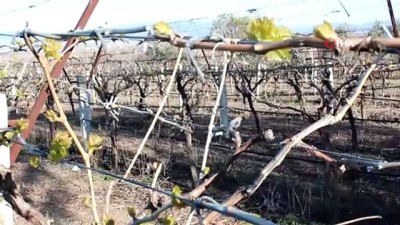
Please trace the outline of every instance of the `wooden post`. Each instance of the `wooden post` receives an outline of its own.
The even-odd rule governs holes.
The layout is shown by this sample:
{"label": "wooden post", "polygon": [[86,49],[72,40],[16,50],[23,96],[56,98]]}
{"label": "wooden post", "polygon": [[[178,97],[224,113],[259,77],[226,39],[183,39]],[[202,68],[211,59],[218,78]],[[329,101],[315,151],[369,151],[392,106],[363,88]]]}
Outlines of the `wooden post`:
{"label": "wooden post", "polygon": [[[1,193],[0,194],[0,224],[5,225],[12,225],[14,224],[13,217],[13,210],[11,206],[8,202],[4,200]],[[5,94],[1,93],[0,94],[0,108],[3,110],[0,110],[0,128],[7,128],[8,126],[8,112],[7,99]],[[10,152],[10,148],[5,146],[0,146],[0,166],[2,166],[8,169],[10,168],[11,161]]]}

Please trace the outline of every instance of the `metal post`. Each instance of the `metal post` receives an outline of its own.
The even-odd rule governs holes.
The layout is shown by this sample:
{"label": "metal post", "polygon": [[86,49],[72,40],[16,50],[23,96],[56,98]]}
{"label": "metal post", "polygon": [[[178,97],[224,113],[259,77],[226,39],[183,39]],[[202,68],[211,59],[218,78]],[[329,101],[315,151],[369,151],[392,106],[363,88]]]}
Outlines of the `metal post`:
{"label": "metal post", "polygon": [[390,37],[388,38],[393,39],[393,36],[392,35],[384,23],[381,23],[381,26],[383,30],[387,37]]}
{"label": "metal post", "polygon": [[334,88],[334,78],[333,69],[332,65],[333,67],[333,63],[334,62],[330,61],[328,62],[327,63],[328,67],[327,72],[328,70],[328,80],[331,86],[331,88]]}
{"label": "metal post", "polygon": [[[262,72],[261,71],[262,67],[261,69],[261,65],[259,62],[257,65],[257,75],[256,75],[257,77],[256,82],[258,83],[262,75],[261,74]],[[259,97],[260,93],[260,85],[257,85],[256,90],[256,96]]]}
{"label": "metal post", "polygon": [[[42,86],[37,98],[30,112],[28,117],[29,123],[27,129],[24,130],[21,135],[23,138],[27,138],[30,134],[34,127],[38,117],[46,101],[46,100],[50,93],[48,91],[48,84],[44,83]],[[100,0],[90,0],[75,28],[75,30],[82,29],[85,27],[97,4]],[[57,62],[53,69],[51,73],[51,78],[58,78],[62,71],[62,69],[66,63],[69,57],[72,52],[73,48],[67,52],[61,60]],[[15,162],[22,147],[20,144],[14,143],[11,149],[12,154],[11,155],[11,163]],[[64,47],[64,51],[65,50],[71,47],[71,46],[77,38],[72,38],[67,41]]]}
{"label": "metal post", "polygon": [[[2,225],[13,225],[13,210],[11,206],[8,202],[4,200],[1,191],[0,194],[0,220]],[[0,110],[0,128],[7,128],[8,126],[8,112],[7,99],[5,94],[1,93],[0,94],[0,108],[3,110]],[[10,160],[10,148],[6,146],[0,146],[0,166],[2,166],[8,169],[10,168],[11,161]]]}
{"label": "metal post", "polygon": [[87,141],[91,131],[91,118],[92,110],[90,104],[92,98],[91,97],[91,92],[90,90],[86,90],[86,84],[85,77],[83,76],[77,76],[77,83],[79,88],[79,109],[80,129],[83,140]]}
{"label": "metal post", "polygon": [[[220,110],[220,124],[223,128],[227,130],[229,126],[229,121],[228,106],[227,93],[226,86],[226,82],[223,86],[222,94],[220,100],[219,104]],[[220,74],[219,80],[220,82],[222,78],[222,74]],[[228,132],[224,132],[227,137],[229,136],[229,134]]]}
{"label": "metal post", "polygon": [[392,6],[391,1],[392,0],[387,0],[387,3],[388,7],[391,20],[393,30],[394,34],[394,35],[397,39],[399,36],[398,30],[397,29],[396,22]]}

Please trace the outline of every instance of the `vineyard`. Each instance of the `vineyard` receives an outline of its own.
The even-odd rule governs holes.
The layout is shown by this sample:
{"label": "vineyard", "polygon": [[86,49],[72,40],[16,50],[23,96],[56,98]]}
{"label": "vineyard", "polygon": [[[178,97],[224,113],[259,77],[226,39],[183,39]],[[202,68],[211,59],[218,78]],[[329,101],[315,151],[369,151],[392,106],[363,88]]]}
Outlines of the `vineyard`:
{"label": "vineyard", "polygon": [[[27,28],[16,37],[19,41],[10,47],[12,52],[1,54],[0,91],[7,96],[8,127],[0,127],[2,150],[10,150],[12,167],[0,167],[0,192],[3,199],[11,205],[16,215],[15,224],[131,224],[282,224],[398,224],[400,161],[399,147],[400,67],[398,54],[400,43],[384,25],[371,28],[370,34],[360,37],[350,37],[351,33],[333,29],[328,22],[315,26],[313,35],[298,35],[266,18],[243,21],[221,16],[208,37],[189,37],[176,33],[163,21],[150,26],[121,29],[83,29],[98,1],[90,1],[75,31],[51,34],[34,31]],[[98,48],[89,48],[88,43],[94,43]]]}

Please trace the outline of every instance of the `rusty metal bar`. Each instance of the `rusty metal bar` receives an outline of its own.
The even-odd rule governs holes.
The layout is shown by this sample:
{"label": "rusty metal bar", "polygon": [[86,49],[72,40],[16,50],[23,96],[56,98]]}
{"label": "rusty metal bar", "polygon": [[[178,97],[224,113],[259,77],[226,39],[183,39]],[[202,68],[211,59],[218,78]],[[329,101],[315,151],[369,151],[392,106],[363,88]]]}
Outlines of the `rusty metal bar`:
{"label": "rusty metal bar", "polygon": [[[29,123],[28,128],[22,132],[21,136],[24,138],[28,137],[32,131],[34,127],[41,110],[45,104],[46,100],[49,96],[48,87],[47,83],[44,83],[36,100],[30,112],[28,117]],[[93,12],[99,1],[100,0],[90,0],[86,7],[75,28],[75,30],[84,28]],[[54,67],[51,73],[51,78],[58,78],[60,75],[64,66],[69,58],[69,57],[72,52],[73,48],[71,48],[64,56]],[[15,162],[21,150],[22,145],[14,143],[11,149],[11,163]],[[69,39],[64,47],[64,50],[69,48],[74,42],[76,38]]]}
{"label": "rusty metal bar", "polygon": [[396,21],[393,10],[391,2],[391,0],[387,0],[387,3],[388,7],[391,20],[393,30],[394,34],[394,35],[397,39],[399,37],[399,33],[397,29]]}

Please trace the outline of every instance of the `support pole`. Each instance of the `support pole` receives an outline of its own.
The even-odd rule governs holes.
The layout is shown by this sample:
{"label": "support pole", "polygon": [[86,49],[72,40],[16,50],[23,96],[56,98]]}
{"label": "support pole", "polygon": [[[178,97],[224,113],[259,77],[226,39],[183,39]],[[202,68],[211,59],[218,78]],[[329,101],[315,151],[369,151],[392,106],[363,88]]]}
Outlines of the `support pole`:
{"label": "support pole", "polygon": [[[30,112],[28,117],[29,123],[27,128],[22,132],[21,136],[26,139],[30,134],[34,127],[38,117],[50,93],[49,94],[48,88],[48,84],[44,83],[32,108]],[[90,0],[75,28],[75,30],[82,29],[85,27],[97,4],[100,0]],[[58,61],[51,72],[51,77],[55,79],[59,77],[61,73],[63,68],[67,62],[71,53],[72,53],[73,48],[65,54],[60,61]],[[20,152],[22,147],[20,144],[14,143],[11,149],[11,163],[15,162]],[[74,42],[76,38],[69,39],[64,47],[64,51],[71,46]]]}
{"label": "support pole", "polygon": [[[219,104],[220,110],[220,125],[225,131],[224,133],[227,138],[229,138],[229,132],[226,131],[228,131],[229,123],[228,104],[227,96],[226,83],[223,86],[222,94],[220,100]],[[219,79],[220,82],[222,78],[222,74],[221,72]]]}
{"label": "support pole", "polygon": [[383,30],[387,37],[393,39],[393,35],[391,34],[389,30],[384,23],[381,23],[381,26]]}
{"label": "support pole", "polygon": [[91,130],[91,119],[92,109],[90,105],[90,102],[92,102],[91,94],[91,90],[86,90],[87,84],[86,86],[86,81],[84,76],[77,76],[77,83],[79,88],[79,109],[80,129],[81,135],[83,140],[87,141],[89,136],[90,136]]}
{"label": "support pole", "polygon": [[398,38],[399,37],[399,33],[398,32],[395,18],[391,2],[391,0],[387,0],[387,3],[390,16],[392,25],[393,31],[395,38]]}
{"label": "support pole", "polygon": [[[257,76],[256,82],[257,84],[260,80],[262,76],[262,71],[261,73],[262,67],[261,63],[258,63],[257,66],[257,73],[256,77]],[[256,96],[259,97],[260,95],[260,85],[257,85],[256,90]]]}

